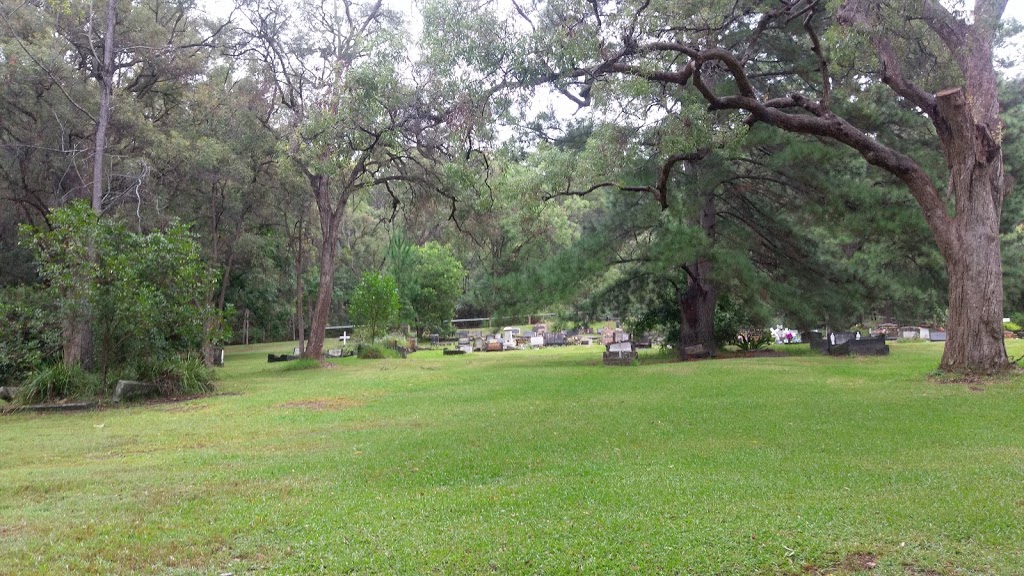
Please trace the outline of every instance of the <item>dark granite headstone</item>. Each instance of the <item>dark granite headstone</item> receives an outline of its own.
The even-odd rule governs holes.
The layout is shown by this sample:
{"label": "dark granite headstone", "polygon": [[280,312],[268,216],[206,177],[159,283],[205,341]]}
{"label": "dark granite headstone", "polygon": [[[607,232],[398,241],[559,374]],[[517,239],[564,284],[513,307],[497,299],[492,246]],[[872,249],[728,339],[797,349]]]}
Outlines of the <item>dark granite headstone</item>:
{"label": "dark granite headstone", "polygon": [[829,355],[866,355],[871,356],[888,355],[890,351],[884,336],[870,338],[852,339],[830,347]]}
{"label": "dark granite headstone", "polygon": [[935,342],[945,342],[947,338],[946,337],[946,332],[942,331],[931,331],[929,335],[930,341]]}

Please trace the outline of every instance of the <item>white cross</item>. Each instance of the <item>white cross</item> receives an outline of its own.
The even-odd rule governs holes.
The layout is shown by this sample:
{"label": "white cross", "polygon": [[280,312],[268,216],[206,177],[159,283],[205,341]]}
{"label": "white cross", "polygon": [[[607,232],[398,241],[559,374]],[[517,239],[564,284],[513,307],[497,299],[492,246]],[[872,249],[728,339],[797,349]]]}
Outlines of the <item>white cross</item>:
{"label": "white cross", "polygon": [[338,339],[342,341],[343,348],[347,343],[347,342],[351,337],[347,335],[347,331],[346,330],[340,338]]}

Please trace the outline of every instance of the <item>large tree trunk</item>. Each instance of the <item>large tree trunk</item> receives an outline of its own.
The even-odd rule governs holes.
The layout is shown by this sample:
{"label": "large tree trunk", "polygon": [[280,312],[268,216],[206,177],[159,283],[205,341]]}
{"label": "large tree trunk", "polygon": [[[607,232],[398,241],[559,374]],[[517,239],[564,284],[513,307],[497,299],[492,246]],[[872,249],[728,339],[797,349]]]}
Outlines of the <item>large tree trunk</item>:
{"label": "large tree trunk", "polygon": [[1003,288],[998,234],[972,233],[968,231],[953,260],[946,263],[949,276],[949,314],[948,337],[940,366],[944,371],[992,373],[1004,370],[1010,366],[1003,339]]}
{"label": "large tree trunk", "polygon": [[[687,287],[677,294],[680,322],[680,342],[679,355],[681,360],[686,360],[686,348],[699,346],[704,353],[714,355],[716,351],[714,335],[714,313],[717,303],[717,293],[712,280],[712,263],[706,258],[699,258],[696,262],[688,264],[684,268],[687,274]],[[717,213],[712,190],[704,193],[702,211],[699,218],[699,223],[710,244],[715,242]]]}
{"label": "large tree trunk", "polygon": [[956,215],[947,235],[937,234],[949,277],[949,316],[948,337],[940,366],[941,370],[957,372],[992,373],[1008,369],[1011,365],[1006,352],[1003,337],[1003,284],[999,227],[1002,211],[1004,179],[1001,145],[990,136],[987,125],[976,121],[962,89],[954,88],[936,93],[937,110],[944,121],[940,135],[950,171],[950,189],[955,195]]}
{"label": "large tree trunk", "polygon": [[332,303],[335,259],[341,222],[343,218],[349,194],[348,190],[342,190],[336,203],[332,201],[329,177],[320,175],[310,177],[317,205],[321,227],[320,267],[320,280],[314,309],[310,319],[310,331],[305,352],[302,357],[323,361],[323,347],[328,319]]}
{"label": "large tree trunk", "polygon": [[692,277],[688,279],[687,289],[679,293],[678,302],[680,321],[680,345],[678,353],[681,360],[686,360],[687,348],[700,346],[700,352],[714,355],[716,351],[714,336],[714,312],[717,300],[716,291],[708,280],[703,270],[710,265],[706,261],[690,266],[691,270],[695,271],[696,280]]}

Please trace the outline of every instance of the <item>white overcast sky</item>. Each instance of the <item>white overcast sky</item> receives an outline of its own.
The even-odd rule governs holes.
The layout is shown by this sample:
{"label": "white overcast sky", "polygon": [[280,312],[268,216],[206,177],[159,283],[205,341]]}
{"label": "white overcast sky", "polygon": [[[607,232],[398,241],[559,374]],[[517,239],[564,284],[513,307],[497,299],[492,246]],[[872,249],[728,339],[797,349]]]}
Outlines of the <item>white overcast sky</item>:
{"label": "white overcast sky", "polygon": [[[390,6],[406,14],[410,32],[417,35],[421,29],[420,22],[418,4],[417,0],[385,0],[385,4]],[[1003,58],[1010,58],[1019,64],[1009,73],[1013,76],[1018,76],[1024,74],[1024,35],[1017,38],[1008,49],[999,55]],[[230,11],[233,4],[232,0],[198,0],[200,6],[205,6],[207,13],[216,17],[226,17]],[[1008,0],[1003,19],[1012,18],[1024,23],[1024,0]],[[944,4],[954,9],[972,9],[974,0],[942,0]]]}

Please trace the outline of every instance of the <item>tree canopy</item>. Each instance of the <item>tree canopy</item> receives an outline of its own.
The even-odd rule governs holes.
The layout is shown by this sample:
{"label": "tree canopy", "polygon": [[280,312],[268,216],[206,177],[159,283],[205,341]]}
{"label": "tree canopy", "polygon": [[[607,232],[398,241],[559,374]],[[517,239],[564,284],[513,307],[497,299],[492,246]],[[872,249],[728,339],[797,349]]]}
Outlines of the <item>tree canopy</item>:
{"label": "tree canopy", "polygon": [[[1008,368],[1001,318],[1024,314],[1024,204],[1017,193],[1024,179],[1021,79],[1002,73],[1020,59],[997,50],[1022,27],[1002,17],[1006,0],[979,0],[967,9],[936,1],[797,0],[684,3],[663,0],[425,1],[415,16],[385,0],[238,0],[227,18],[211,19],[188,2],[22,3],[0,1],[0,314],[26,342],[27,363],[0,357],[23,372],[49,364],[113,366],[132,353],[128,341],[212,360],[212,348],[223,341],[297,340],[303,356],[320,360],[328,326],[362,322],[367,282],[393,278],[399,316],[374,320],[373,333],[395,320],[421,334],[446,330],[455,315],[519,317],[554,311],[583,323],[614,317],[687,348],[718,349],[739,324],[785,323],[798,329],[841,328],[877,321],[944,326],[949,333],[942,369],[988,373]],[[39,294],[64,290],[64,297],[46,306]],[[19,225],[31,225],[35,235],[18,237]],[[88,200],[88,219],[75,201]]]}

